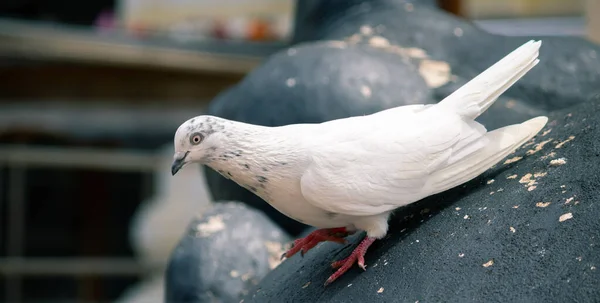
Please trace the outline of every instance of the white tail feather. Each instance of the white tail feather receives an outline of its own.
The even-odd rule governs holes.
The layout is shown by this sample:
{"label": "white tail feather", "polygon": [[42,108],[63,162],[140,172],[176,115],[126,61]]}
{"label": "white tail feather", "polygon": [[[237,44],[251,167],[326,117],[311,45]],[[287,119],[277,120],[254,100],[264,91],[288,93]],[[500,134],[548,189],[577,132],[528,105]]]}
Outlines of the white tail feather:
{"label": "white tail feather", "polygon": [[529,71],[539,62],[538,56],[541,45],[541,41],[535,41],[531,40],[510,53],[444,99],[438,103],[438,105],[449,108],[465,118],[474,119],[487,110],[496,100],[496,99]]}
{"label": "white tail feather", "polygon": [[516,124],[500,128],[490,132],[486,133],[485,137],[489,143],[484,147],[470,155],[465,157],[459,161],[436,172],[430,178],[427,186],[435,193],[441,192],[464,183],[476,177],[484,172],[492,166],[496,164],[523,144],[532,138],[546,125],[548,118],[544,116],[540,116],[531,119],[520,124]]}

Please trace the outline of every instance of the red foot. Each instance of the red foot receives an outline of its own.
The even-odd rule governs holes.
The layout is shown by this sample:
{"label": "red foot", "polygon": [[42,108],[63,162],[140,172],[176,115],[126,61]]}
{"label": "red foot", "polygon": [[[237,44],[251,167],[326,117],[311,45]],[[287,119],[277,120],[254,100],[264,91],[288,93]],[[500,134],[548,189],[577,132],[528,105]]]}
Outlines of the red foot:
{"label": "red foot", "polygon": [[371,237],[365,237],[362,241],[347,258],[332,263],[332,268],[339,268],[336,272],[329,277],[325,283],[325,287],[326,286],[334,281],[341,276],[347,271],[351,268],[354,263],[357,262],[359,267],[366,271],[366,267],[364,263],[364,256],[367,250],[370,246],[376,239]]}
{"label": "red foot", "polygon": [[350,234],[344,226],[340,228],[319,229],[312,232],[306,237],[295,240],[292,248],[282,255],[282,259],[284,257],[289,258],[295,254],[300,251],[302,256],[311,249],[321,242],[328,241],[336,242],[341,244],[345,244],[346,242],[345,238]]}

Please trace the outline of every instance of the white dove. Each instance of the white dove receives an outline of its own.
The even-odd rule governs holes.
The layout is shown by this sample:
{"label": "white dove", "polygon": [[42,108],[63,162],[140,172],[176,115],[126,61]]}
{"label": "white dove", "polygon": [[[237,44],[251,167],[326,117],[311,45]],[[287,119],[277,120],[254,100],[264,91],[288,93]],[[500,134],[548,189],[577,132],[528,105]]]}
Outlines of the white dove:
{"label": "white dove", "polygon": [[547,117],[540,116],[521,123],[503,127],[489,132],[475,119],[493,104],[497,98],[539,62],[538,56],[541,42],[532,40],[522,45],[437,104],[400,106],[368,115],[340,119],[314,124],[295,124],[277,127],[267,127],[238,122],[207,115],[198,116],[185,122],[177,129],[174,139],[175,153],[172,168],[173,175],[187,163],[197,162],[208,166],[259,196],[280,212],[300,222],[320,228],[306,237],[294,241],[294,246],[283,256],[290,257],[299,251],[304,253],[323,241],[345,242],[344,238],[357,231],[366,231],[366,236],[348,257],[331,265],[338,270],[330,276],[325,285],[337,279],[356,262],[365,270],[364,256],[369,246],[377,239],[382,239],[388,231],[388,217],[393,210],[460,185],[480,175],[536,135],[547,123]]}

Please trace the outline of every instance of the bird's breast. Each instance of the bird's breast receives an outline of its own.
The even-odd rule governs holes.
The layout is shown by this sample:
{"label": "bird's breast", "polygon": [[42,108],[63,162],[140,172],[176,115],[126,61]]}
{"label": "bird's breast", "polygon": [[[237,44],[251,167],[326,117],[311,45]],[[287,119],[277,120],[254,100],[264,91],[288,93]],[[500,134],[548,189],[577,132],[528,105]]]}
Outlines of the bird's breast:
{"label": "bird's breast", "polygon": [[353,217],[326,211],[311,204],[304,198],[299,185],[295,187],[289,186],[270,191],[264,197],[259,195],[273,207],[280,212],[289,217],[299,222],[319,228],[326,228],[343,227],[351,225]]}

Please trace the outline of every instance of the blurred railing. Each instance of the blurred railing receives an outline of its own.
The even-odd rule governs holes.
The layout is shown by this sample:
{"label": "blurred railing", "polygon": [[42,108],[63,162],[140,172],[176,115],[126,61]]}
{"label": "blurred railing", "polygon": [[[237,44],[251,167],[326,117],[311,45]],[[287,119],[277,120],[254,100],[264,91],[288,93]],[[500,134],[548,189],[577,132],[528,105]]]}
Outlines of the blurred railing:
{"label": "blurred railing", "polygon": [[225,41],[218,42],[212,41],[178,44],[173,41],[159,38],[153,39],[139,40],[120,32],[105,34],[89,28],[19,20],[0,18],[0,56],[8,56],[16,58],[30,58],[66,62],[106,64],[117,66],[129,66],[167,70],[240,74],[245,74],[263,61],[265,55],[275,52],[285,46],[285,42],[276,42],[268,43]]}
{"label": "blurred railing", "polygon": [[[59,168],[77,168],[114,171],[147,172],[156,170],[156,164],[160,163],[158,155],[150,152],[123,150],[106,150],[86,148],[71,148],[12,146],[1,146],[0,151],[0,166],[7,168],[7,180],[0,180],[0,186],[6,184],[5,188],[0,188],[0,192],[7,191],[7,221],[6,258],[0,258],[0,275],[5,281],[5,298],[0,298],[1,302],[20,302],[22,294],[22,279],[27,276],[99,276],[103,275],[114,276],[141,276],[152,271],[154,267],[137,262],[134,258],[27,258],[23,257],[26,226],[25,215],[27,204],[25,197],[26,184],[25,171],[32,168],[50,167]],[[0,211],[4,206],[0,205]]]}

